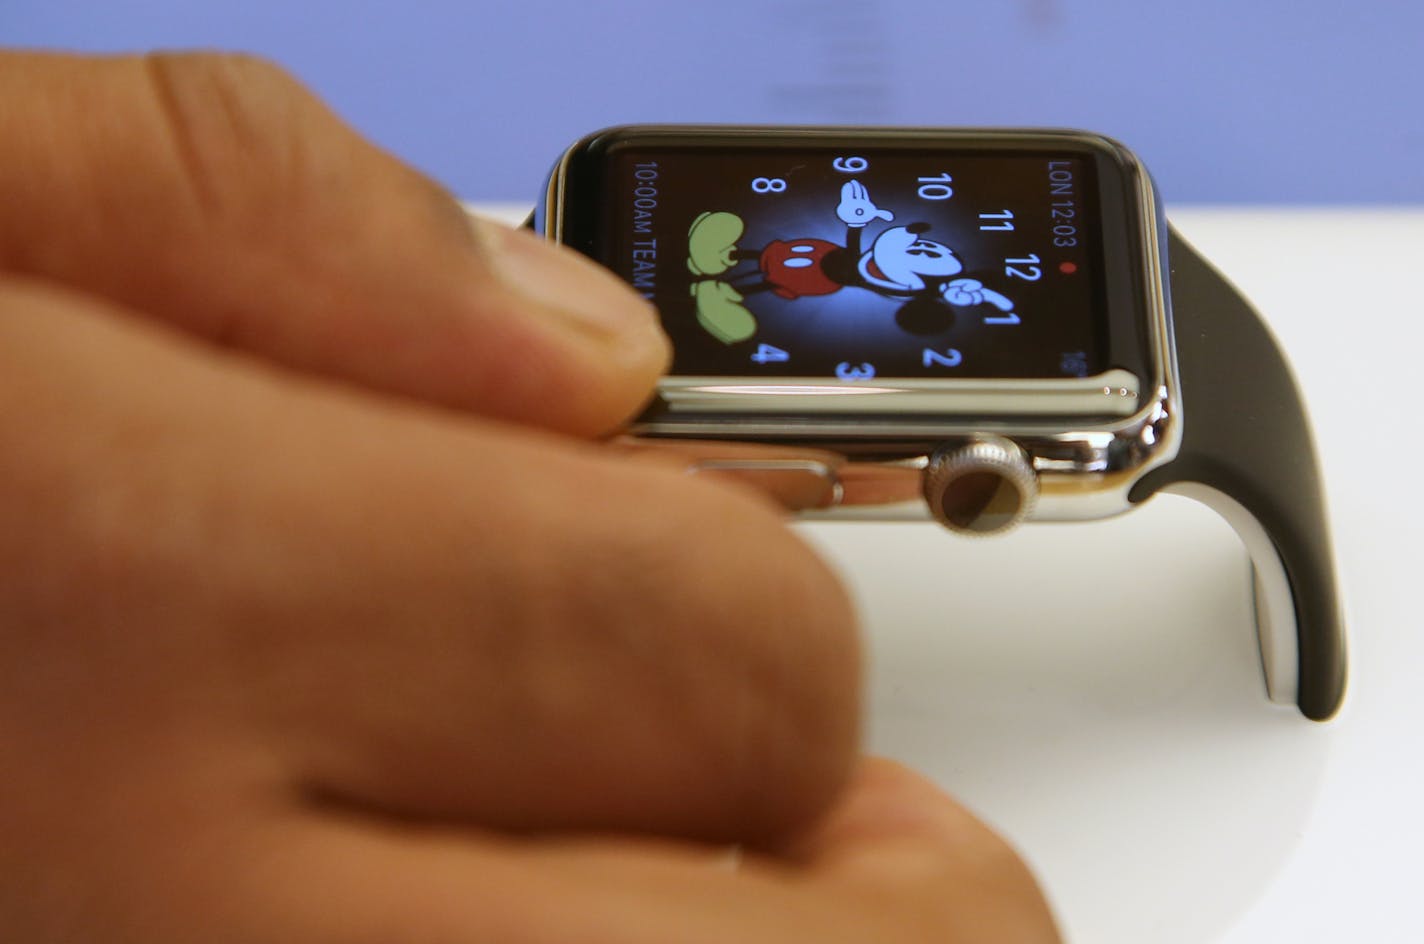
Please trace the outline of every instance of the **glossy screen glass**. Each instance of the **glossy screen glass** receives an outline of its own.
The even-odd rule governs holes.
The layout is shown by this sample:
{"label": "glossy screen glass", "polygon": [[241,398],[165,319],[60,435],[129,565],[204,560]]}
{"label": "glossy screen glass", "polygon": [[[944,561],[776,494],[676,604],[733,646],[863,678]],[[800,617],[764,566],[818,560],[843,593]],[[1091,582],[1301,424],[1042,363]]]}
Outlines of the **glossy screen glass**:
{"label": "glossy screen glass", "polygon": [[910,148],[880,143],[871,146],[737,147],[613,147],[605,167],[606,228],[600,238],[602,260],[656,304],[675,349],[674,376],[825,378],[850,383],[877,378],[1053,378],[1094,376],[1106,368],[1107,336],[1095,161],[1073,149],[995,152],[969,147]]}

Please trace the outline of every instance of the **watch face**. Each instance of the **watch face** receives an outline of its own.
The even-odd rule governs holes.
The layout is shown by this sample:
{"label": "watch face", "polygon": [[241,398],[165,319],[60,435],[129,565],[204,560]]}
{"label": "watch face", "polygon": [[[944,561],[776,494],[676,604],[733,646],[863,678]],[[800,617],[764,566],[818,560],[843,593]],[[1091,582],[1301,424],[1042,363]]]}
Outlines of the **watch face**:
{"label": "watch face", "polygon": [[564,214],[565,239],[601,261],[656,305],[675,348],[672,381],[686,387],[701,378],[784,389],[882,388],[887,382],[953,389],[958,382],[1042,381],[1101,392],[1101,377],[1112,377],[1115,415],[1135,408],[1137,391],[1121,387],[1125,370],[1137,388],[1143,365],[1133,266],[1140,258],[1122,153],[1102,139],[1064,133],[754,132],[624,129],[591,139],[569,161]]}

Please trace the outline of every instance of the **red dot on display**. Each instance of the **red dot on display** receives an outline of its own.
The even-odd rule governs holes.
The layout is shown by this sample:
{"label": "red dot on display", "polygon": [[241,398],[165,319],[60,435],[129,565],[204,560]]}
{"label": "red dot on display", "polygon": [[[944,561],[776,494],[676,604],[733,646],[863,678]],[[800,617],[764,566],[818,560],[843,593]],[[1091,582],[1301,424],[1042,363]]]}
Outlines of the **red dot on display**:
{"label": "red dot on display", "polygon": [[1066,261],[1059,264],[1059,271],[1064,274],[1074,274],[1077,270],[1077,266],[1074,262]]}

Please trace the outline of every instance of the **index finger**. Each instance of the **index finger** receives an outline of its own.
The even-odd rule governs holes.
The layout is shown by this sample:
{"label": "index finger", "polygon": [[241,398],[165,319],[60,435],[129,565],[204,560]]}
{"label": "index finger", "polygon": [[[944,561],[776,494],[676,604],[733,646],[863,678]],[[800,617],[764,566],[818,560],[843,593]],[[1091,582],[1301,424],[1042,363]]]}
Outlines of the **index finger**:
{"label": "index finger", "polygon": [[653,309],[615,277],[573,252],[511,228],[475,221],[442,188],[360,137],[292,77],[271,63],[245,56],[204,54],[96,57],[0,51],[0,270],[44,278],[121,302],[133,313],[298,370],[483,414],[582,435],[598,435],[618,427],[645,402],[669,356]]}
{"label": "index finger", "polygon": [[[475,420],[269,370],[164,333],[83,299],[0,283],[0,438],[7,442],[8,500],[0,504],[0,559],[27,561],[26,580],[0,583],[0,610],[41,613],[64,632],[39,634],[55,664],[65,663],[64,641],[109,670],[94,698],[124,702],[129,724],[197,733],[196,750],[211,753],[236,729],[250,733],[302,794],[337,807],[419,819],[453,819],[506,829],[620,830],[761,843],[801,827],[836,796],[851,761],[858,731],[859,655],[850,606],[832,574],[759,497],[566,438]],[[177,760],[134,751],[135,763],[163,769]],[[67,706],[103,727],[113,711]]]}

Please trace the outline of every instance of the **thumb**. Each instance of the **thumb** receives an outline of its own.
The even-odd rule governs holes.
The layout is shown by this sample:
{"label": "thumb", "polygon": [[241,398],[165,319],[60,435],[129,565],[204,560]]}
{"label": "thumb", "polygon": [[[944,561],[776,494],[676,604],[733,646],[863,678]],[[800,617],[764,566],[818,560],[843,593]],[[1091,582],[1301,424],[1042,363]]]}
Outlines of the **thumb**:
{"label": "thumb", "polygon": [[641,405],[666,362],[667,346],[650,307],[611,275],[571,252],[495,223],[473,220],[438,186],[357,135],[287,73],[263,61],[242,56],[197,54],[102,58],[3,52],[0,68],[0,270],[39,276],[103,295],[182,329],[291,367],[505,419],[588,436],[616,427]]}

